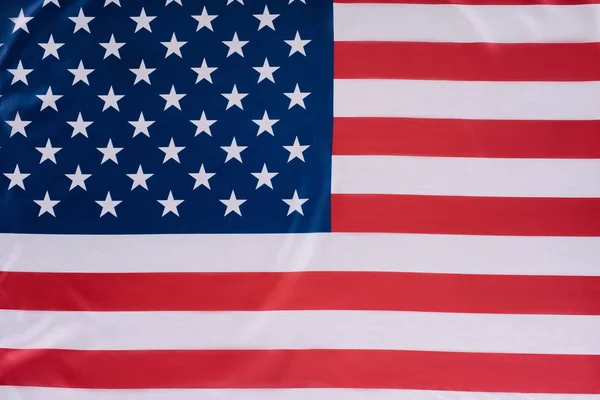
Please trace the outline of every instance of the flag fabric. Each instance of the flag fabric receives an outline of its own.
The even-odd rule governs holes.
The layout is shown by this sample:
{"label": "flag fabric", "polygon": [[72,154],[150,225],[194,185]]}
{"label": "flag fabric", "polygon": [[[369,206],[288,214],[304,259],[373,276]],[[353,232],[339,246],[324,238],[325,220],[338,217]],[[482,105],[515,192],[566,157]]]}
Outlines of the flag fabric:
{"label": "flag fabric", "polygon": [[600,3],[592,0],[458,0],[4,0],[0,6],[0,379],[0,400],[459,400],[600,400]]}

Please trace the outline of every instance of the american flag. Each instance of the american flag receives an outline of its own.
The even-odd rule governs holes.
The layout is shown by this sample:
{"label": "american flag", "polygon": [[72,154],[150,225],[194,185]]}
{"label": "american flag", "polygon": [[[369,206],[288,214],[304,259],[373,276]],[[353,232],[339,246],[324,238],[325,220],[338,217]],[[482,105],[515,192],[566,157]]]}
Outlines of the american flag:
{"label": "american flag", "polygon": [[592,0],[2,0],[0,7],[0,367],[0,400],[600,400],[600,4]]}

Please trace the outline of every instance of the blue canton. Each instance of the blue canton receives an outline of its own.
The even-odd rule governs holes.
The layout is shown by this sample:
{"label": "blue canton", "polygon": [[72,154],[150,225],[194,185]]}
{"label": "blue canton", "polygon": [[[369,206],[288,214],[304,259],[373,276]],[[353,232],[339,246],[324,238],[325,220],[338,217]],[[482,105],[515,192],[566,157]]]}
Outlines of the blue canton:
{"label": "blue canton", "polygon": [[251,233],[317,232],[330,230],[331,153],[333,114],[333,10],[331,1],[301,0],[3,0],[0,20],[0,232],[67,234]]}

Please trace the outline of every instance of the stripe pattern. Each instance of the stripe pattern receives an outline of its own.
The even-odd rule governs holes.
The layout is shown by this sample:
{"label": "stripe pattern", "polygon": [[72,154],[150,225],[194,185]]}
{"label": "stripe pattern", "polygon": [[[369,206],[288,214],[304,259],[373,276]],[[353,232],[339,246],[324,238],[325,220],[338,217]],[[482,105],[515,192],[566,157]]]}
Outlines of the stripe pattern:
{"label": "stripe pattern", "polygon": [[335,63],[331,234],[250,235],[74,236],[67,242],[58,236],[0,234],[0,398],[11,400],[187,400],[195,399],[244,400],[272,399],[363,400],[599,400],[600,396],[600,142],[600,6],[594,1],[546,1],[541,6],[530,0],[460,1],[337,0],[334,5]]}
{"label": "stripe pattern", "polygon": [[[572,340],[583,344],[594,328],[587,323],[600,317],[600,309],[581,314],[575,309],[554,308],[568,297],[577,298],[578,305],[600,303],[599,265],[582,252],[570,258],[566,270],[555,271],[552,261],[537,258],[546,251],[533,247],[525,271],[505,259],[520,254],[514,247],[501,256],[492,249],[510,242],[527,246],[535,241],[579,246],[600,236],[600,32],[594,26],[600,21],[600,6],[594,2],[544,2],[544,5],[529,1],[339,1],[335,4],[335,90],[333,164],[332,164],[332,230],[348,234],[370,232],[373,235],[436,237],[436,240],[465,240],[464,254],[460,246],[444,248],[431,243],[422,252],[441,253],[438,265],[450,266],[457,255],[464,263],[488,250],[507,262],[492,272],[490,260],[478,260],[472,271],[455,265],[450,270],[422,269],[408,255],[407,270],[390,272],[385,279],[398,290],[394,296],[377,286],[382,298],[403,297],[402,292],[415,301],[397,313],[424,316],[428,328],[407,320],[402,323],[404,333],[381,327],[402,342],[403,350],[398,349],[378,335],[373,340],[390,351],[410,350],[421,362],[423,382],[410,382],[399,376],[401,390],[418,390],[425,399],[477,398],[478,400],[518,396],[513,391],[550,399],[553,393],[561,393],[564,399],[578,394],[600,398],[600,357],[589,347],[571,359],[572,352],[563,345]],[[461,348],[412,347],[407,339],[412,327],[419,326],[419,337],[440,344],[460,337],[471,345]],[[567,335],[550,344],[553,333],[562,335],[559,318],[586,318],[586,334]],[[469,385],[460,387],[461,365],[476,366],[495,375],[493,384],[471,369]],[[522,344],[530,332],[541,347],[513,351],[500,343]],[[465,320],[437,325],[455,318],[491,318],[471,324]],[[396,263],[412,252],[396,246]],[[451,372],[436,370],[435,363],[445,359]],[[579,269],[588,262],[596,263],[591,276]],[[532,326],[548,318],[550,329]],[[528,308],[540,300],[553,307]],[[579,279],[589,282],[589,298]],[[562,279],[577,279],[576,289]],[[511,321],[505,328],[496,324],[501,320]],[[552,368],[560,368],[565,374],[554,375]],[[389,364],[399,353],[389,353]],[[368,302],[370,296],[355,292]],[[453,362],[463,357],[466,365]],[[546,284],[556,284],[556,292]]]}

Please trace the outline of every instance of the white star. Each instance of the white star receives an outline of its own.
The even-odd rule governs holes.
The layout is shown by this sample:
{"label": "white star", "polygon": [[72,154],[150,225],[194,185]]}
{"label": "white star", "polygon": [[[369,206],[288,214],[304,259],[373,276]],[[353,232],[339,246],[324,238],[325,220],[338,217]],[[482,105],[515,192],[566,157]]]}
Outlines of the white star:
{"label": "white star", "polygon": [[225,163],[232,159],[236,159],[241,163],[243,162],[241,156],[241,152],[245,150],[248,146],[238,146],[235,137],[234,137],[230,146],[221,146],[221,147],[227,154],[226,158]]}
{"label": "white star", "polygon": [[253,67],[260,75],[258,79],[258,83],[259,83],[265,79],[267,79],[274,83],[275,83],[274,76],[273,78],[273,73],[279,69],[281,67],[275,66],[270,66],[267,58],[266,57],[264,63],[262,67]]}
{"label": "white star", "polygon": [[208,67],[205,59],[203,59],[201,67],[192,67],[191,69],[198,74],[196,81],[196,83],[198,83],[203,80],[206,79],[208,82],[213,83],[212,80],[211,75],[214,71],[218,69],[218,67]]}
{"label": "white star", "polygon": [[34,200],[35,203],[40,206],[40,210],[38,216],[39,217],[45,213],[47,213],[55,217],[54,206],[61,202],[57,200],[52,200],[50,199],[48,191],[46,191],[45,195],[43,200]]}
{"label": "white star", "polygon": [[286,43],[291,46],[289,55],[288,57],[292,55],[297,52],[302,54],[302,55],[306,56],[306,55],[304,47],[305,46],[312,41],[310,40],[302,40],[298,31],[297,32],[294,39],[292,40],[285,40]]}
{"label": "white star", "polygon": [[257,136],[264,132],[267,132],[273,136],[274,136],[273,125],[277,123],[280,120],[276,119],[269,119],[269,117],[267,111],[265,111],[262,119],[260,120],[253,120],[253,122],[257,124],[259,127],[258,131]]}
{"label": "white star", "polygon": [[267,168],[266,164],[264,164],[261,172],[256,173],[252,173],[252,175],[258,179],[256,189],[260,188],[263,185],[265,185],[272,189],[273,189],[272,183],[271,180],[279,173],[275,172],[269,172]]}
{"label": "white star", "polygon": [[182,5],[182,4],[181,0],[166,0],[166,2],[165,6],[170,4],[172,3],[176,3],[180,5]]}
{"label": "white star", "polygon": [[56,5],[56,6],[60,7],[59,0],[44,0],[44,2],[42,6],[43,7],[51,3]]}
{"label": "white star", "polygon": [[150,137],[149,131],[148,129],[151,125],[155,123],[155,121],[146,121],[144,117],[143,112],[141,112],[138,121],[128,121],[131,125],[135,127],[135,132],[134,130],[133,137],[134,137],[141,133],[147,136],[148,137]]}
{"label": "white star", "polygon": [[234,2],[236,1],[240,4],[244,5],[243,0],[227,0],[227,5],[229,5]]}
{"label": "white star", "polygon": [[151,84],[149,75],[157,69],[155,68],[146,68],[144,60],[141,60],[140,67],[136,69],[137,68],[130,69],[130,71],[134,73],[136,75],[136,79],[135,80],[134,85],[138,83],[139,82],[144,81],[148,83],[149,84]]}
{"label": "white star", "polygon": [[160,95],[166,102],[164,109],[165,110],[166,110],[172,106],[180,110],[181,110],[181,107],[179,102],[182,98],[186,96],[186,94],[177,94],[175,90],[174,85],[172,85],[170,92],[171,93],[166,94],[162,94]]}
{"label": "white star", "polygon": [[88,75],[93,72],[94,72],[94,69],[86,69],[83,63],[81,59],[77,69],[68,69],[68,71],[74,75],[72,86],[73,85],[77,84],[76,83],[81,81],[89,86],[89,84]]}
{"label": "white star", "polygon": [[69,17],[69,19],[73,21],[75,23],[74,32],[75,33],[81,29],[85,30],[89,33],[91,33],[89,26],[89,23],[96,17],[88,17],[84,15],[83,10],[81,7],[79,13],[77,17]]}
{"label": "white star", "polygon": [[70,137],[74,137],[78,134],[81,134],[86,137],[88,137],[87,129],[92,123],[93,125],[93,121],[84,121],[81,112],[79,112],[78,116],[76,121],[67,121],[67,122],[73,129],[72,136]]}
{"label": "white star", "polygon": [[155,16],[147,16],[144,8],[142,8],[140,15],[141,16],[131,16],[130,18],[137,24],[136,27],[135,32],[137,32],[142,29],[146,29],[147,31],[152,32],[151,30],[150,23],[157,17]]}
{"label": "white star", "polygon": [[181,42],[177,41],[177,39],[175,33],[173,33],[172,36],[171,40],[168,42],[161,42],[161,44],[165,46],[167,48],[167,52],[166,53],[165,58],[169,57],[171,54],[175,54],[181,58],[183,58],[181,52],[181,47],[185,45],[188,41],[183,41]]}
{"label": "white star", "polygon": [[226,110],[227,110],[233,106],[235,106],[234,105],[243,110],[243,108],[241,100],[247,96],[249,94],[245,93],[239,93],[235,84],[234,85],[231,93],[222,93],[222,97],[223,95],[228,101],[228,105],[227,103]]}
{"label": "white star", "polygon": [[207,119],[204,111],[203,110],[200,120],[193,120],[189,121],[192,122],[197,128],[195,133],[195,137],[202,133],[205,133],[212,137],[212,134],[210,128],[213,124],[217,122],[217,120],[209,120]]}
{"label": "white star", "polygon": [[293,93],[284,93],[284,95],[288,97],[290,99],[290,103],[288,109],[290,109],[294,106],[297,105],[305,109],[306,109],[305,102],[304,104],[304,99],[312,93],[310,92],[301,92],[297,83],[296,85]]}
{"label": "white star", "polygon": [[198,173],[189,173],[189,175],[195,179],[195,181],[194,190],[200,186],[204,186],[210,190],[210,186],[209,179],[213,177],[216,173],[208,173],[206,172],[203,164],[202,163],[200,169]]}
{"label": "white star", "polygon": [[56,43],[53,38],[53,37],[52,33],[49,38],[48,42],[44,43],[39,43],[39,47],[40,46],[44,49],[44,53],[42,57],[42,59],[44,59],[49,56],[51,55],[55,57],[57,59],[59,59],[58,50],[59,49],[64,46],[64,43]]}
{"label": "white star", "polygon": [[83,174],[81,170],[79,165],[78,165],[74,174],[65,174],[66,177],[71,180],[71,184],[69,190],[70,191],[74,189],[75,188],[80,187],[84,190],[87,191],[86,185],[85,182],[90,176],[91,178],[91,174]]}
{"label": "white star", "polygon": [[303,213],[302,206],[307,200],[308,202],[308,198],[302,199],[298,197],[298,193],[295,189],[292,199],[282,199],[289,207],[287,215],[289,216],[292,212],[297,212],[302,215],[304,215]]}
{"label": "white star", "polygon": [[232,54],[236,53],[244,57],[243,50],[242,48],[250,41],[240,41],[238,38],[237,33],[234,33],[233,39],[230,41],[223,41],[223,43],[229,47],[227,57],[231,56]]}
{"label": "white star", "polygon": [[143,188],[147,190],[149,190],[147,184],[147,180],[155,174],[145,173],[144,173],[141,165],[139,165],[137,172],[134,174],[127,174],[127,176],[133,180],[131,190],[133,190],[138,186]]}
{"label": "white star", "polygon": [[105,43],[100,43],[101,46],[105,48],[105,52],[104,59],[108,58],[111,55],[113,55],[119,59],[120,59],[120,56],[119,49],[125,45],[125,42],[116,42],[115,39],[114,34],[111,34],[111,36],[109,42]]}
{"label": "white star", "polygon": [[264,9],[263,14],[254,14],[252,15],[260,21],[260,23],[258,29],[259,30],[266,26],[270,28],[275,32],[275,28],[273,22],[280,14],[270,14],[267,5],[266,7],[266,4]]}
{"label": "white star", "polygon": [[29,74],[34,70],[32,69],[27,69],[23,68],[22,62],[20,60],[16,69],[8,69],[8,72],[12,74],[13,78],[11,84],[12,85],[20,81],[24,83],[26,85],[28,85],[27,76]]}
{"label": "white star", "polygon": [[24,30],[25,32],[29,33],[28,26],[27,28],[27,23],[31,21],[34,17],[25,17],[23,11],[23,9],[21,9],[18,16],[9,18],[14,24],[13,30],[12,33],[13,33],[20,29]]}
{"label": "white star", "polygon": [[106,6],[113,3],[119,6],[120,7],[121,7],[120,0],[105,0],[105,1],[104,7],[108,7]]}
{"label": "white star", "polygon": [[116,148],[113,146],[112,139],[109,139],[107,146],[108,147],[101,148],[97,148],[97,150],[101,152],[103,156],[101,163],[102,164],[109,160],[113,161],[116,165],[117,163],[118,165],[117,154],[123,150],[123,148]]}
{"label": "white star", "polygon": [[6,122],[11,128],[10,138],[11,137],[18,133],[22,134],[24,137],[28,137],[27,136],[25,128],[32,122],[30,121],[22,121],[19,112],[17,112],[14,120],[12,121],[7,120]]}
{"label": "white star", "polygon": [[226,205],[226,210],[224,215],[227,216],[229,213],[234,212],[239,215],[242,216],[241,212],[240,207],[242,204],[246,202],[246,200],[244,199],[237,199],[234,191],[232,191],[232,192],[229,199],[220,199],[220,202]]}
{"label": "white star", "polygon": [[[296,0],[289,0],[289,3],[287,4],[290,4],[294,2]],[[301,0],[299,1],[303,3],[306,4],[306,1],[304,0]]]}
{"label": "white star", "polygon": [[101,201],[96,201],[96,203],[102,207],[101,213],[100,216],[101,217],[108,213],[112,214],[113,216],[117,217],[117,213],[116,212],[115,207],[119,205],[122,201],[114,200],[112,198],[110,192],[108,192],[106,197],[105,200]]}
{"label": "white star", "polygon": [[179,216],[178,210],[177,208],[180,204],[184,202],[184,200],[175,200],[173,196],[171,190],[166,200],[157,200],[164,208],[162,215],[163,217],[167,214],[171,212],[177,216]]}
{"label": "white star", "polygon": [[165,158],[164,156],[163,164],[167,162],[168,160],[172,159],[178,163],[180,163],[179,155],[179,151],[180,152],[186,148],[183,146],[180,147],[175,145],[173,138],[171,138],[170,142],[168,146],[169,147],[159,147],[159,149],[165,153]]}
{"label": "white star", "polygon": [[52,91],[51,87],[49,87],[45,95],[36,95],[41,101],[42,99],[42,103],[40,111],[45,109],[45,108],[49,107],[55,110],[56,111],[58,111],[57,104],[56,106],[56,101],[63,97],[63,95],[54,95]]}
{"label": "white star", "polygon": [[118,101],[119,101],[125,96],[123,95],[115,95],[114,91],[112,86],[111,86],[107,95],[98,95],[98,97],[104,101],[103,112],[112,107],[113,108],[118,111],[121,111],[119,110]]}
{"label": "white star", "polygon": [[293,145],[291,146],[283,146],[286,150],[290,152],[288,160],[288,163],[294,159],[297,158],[304,162],[305,161],[304,159],[303,152],[311,146],[309,145],[300,145],[298,138],[299,137],[296,137]]}
{"label": "white star", "polygon": [[16,186],[18,186],[25,190],[24,179],[25,179],[31,175],[27,173],[21,173],[18,164],[17,164],[13,173],[4,173],[4,174],[10,181],[8,188],[8,190]]}
{"label": "white star", "polygon": [[212,22],[214,19],[218,17],[218,15],[210,15],[208,14],[205,6],[204,5],[201,15],[192,15],[192,19],[193,17],[198,23],[196,30],[197,31],[205,27],[210,30],[213,31]]}
{"label": "white star", "polygon": [[48,137],[45,147],[36,147],[36,151],[37,149],[42,155],[40,160],[40,164],[47,160],[48,160],[52,161],[55,165],[57,163],[56,160],[55,156],[57,152],[61,150],[61,148],[56,147],[52,147],[52,145],[50,140]]}

